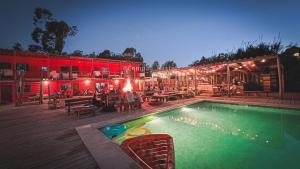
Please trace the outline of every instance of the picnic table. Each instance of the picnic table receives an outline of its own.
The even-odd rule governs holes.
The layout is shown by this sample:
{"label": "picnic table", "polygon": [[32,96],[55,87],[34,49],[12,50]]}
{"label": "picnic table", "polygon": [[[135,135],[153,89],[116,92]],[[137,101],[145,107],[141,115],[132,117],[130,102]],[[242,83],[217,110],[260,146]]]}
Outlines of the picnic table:
{"label": "picnic table", "polygon": [[82,97],[84,98],[79,98],[67,99],[66,98],[65,103],[67,110],[68,115],[71,115],[72,113],[76,114],[77,118],[80,118],[81,115],[88,114],[95,115],[95,113],[96,105],[95,107],[92,103],[92,97]]}
{"label": "picnic table", "polygon": [[167,102],[167,100],[169,97],[169,95],[164,95],[160,94],[162,95],[153,95],[152,98],[158,100],[162,101],[163,102]]}

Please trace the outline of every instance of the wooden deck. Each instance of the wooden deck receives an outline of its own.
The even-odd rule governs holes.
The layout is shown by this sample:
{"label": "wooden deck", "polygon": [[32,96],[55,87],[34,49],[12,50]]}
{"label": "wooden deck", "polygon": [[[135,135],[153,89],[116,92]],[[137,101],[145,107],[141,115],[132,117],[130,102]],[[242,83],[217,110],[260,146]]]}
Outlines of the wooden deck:
{"label": "wooden deck", "polygon": [[134,112],[115,113],[97,113],[97,115],[93,117],[83,118],[79,120],[66,116],[66,109],[52,110],[48,110],[46,105],[31,105],[19,107],[14,107],[13,105],[5,106],[0,106],[0,169],[35,169],[39,168],[44,169],[72,169],[78,168],[83,169],[92,169],[99,168],[91,155],[84,145],[76,131],[75,127],[91,123],[102,121],[108,121],[114,118],[120,118],[120,116],[127,116],[128,114],[139,113],[143,114],[156,111],[162,109],[169,108],[187,103],[191,101],[206,99],[210,100],[235,100],[239,101],[243,100],[263,103],[261,102],[265,100],[232,98],[208,98],[198,97],[184,100],[168,102],[156,107],[149,106],[145,104],[142,109]]}
{"label": "wooden deck", "polygon": [[70,168],[74,169],[78,168],[83,169],[92,169],[99,168],[81,140],[75,129],[78,126],[110,119],[126,115],[143,111],[151,112],[167,106],[173,105],[175,103],[167,103],[158,107],[152,107],[147,105],[143,106],[143,109],[135,112],[113,113],[108,113],[98,112],[96,116],[84,118],[78,120],[73,117],[66,116],[66,109],[48,110],[46,104],[40,105],[28,105],[19,107],[15,107],[12,105],[4,106],[0,106],[0,169],[35,169],[39,168],[44,169],[59,169],[63,168],[66,169]]}

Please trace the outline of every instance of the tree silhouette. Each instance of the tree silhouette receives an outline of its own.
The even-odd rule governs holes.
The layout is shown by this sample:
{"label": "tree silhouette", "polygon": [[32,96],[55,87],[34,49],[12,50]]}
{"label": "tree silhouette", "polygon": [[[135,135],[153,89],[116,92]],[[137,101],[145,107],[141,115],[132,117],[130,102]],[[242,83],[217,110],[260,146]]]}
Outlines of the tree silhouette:
{"label": "tree silhouette", "polygon": [[286,91],[291,92],[299,92],[300,90],[299,85],[300,87],[300,74],[297,72],[300,72],[300,47],[299,47],[296,45],[288,45],[287,48],[280,56],[284,69],[283,68],[284,75],[285,87]]}
{"label": "tree silhouette", "polygon": [[171,60],[167,61],[161,66],[162,71],[163,70],[169,70],[177,68],[177,66],[175,62]]}
{"label": "tree silhouette", "polygon": [[137,50],[135,48],[131,47],[130,48],[126,48],[123,53],[123,56],[127,58],[131,58],[135,57]]}
{"label": "tree silhouette", "polygon": [[248,58],[254,58],[258,56],[269,55],[275,55],[279,54],[282,49],[282,45],[281,42],[273,42],[272,44],[268,44],[262,42],[256,45],[252,43],[248,43],[245,47],[238,48],[235,52],[229,53],[219,53],[218,55],[214,55],[210,57],[205,58],[207,57],[201,56],[203,57],[199,60],[194,61],[193,63],[188,66],[195,66],[222,62],[230,60],[234,60]]}
{"label": "tree silhouette", "polygon": [[154,61],[152,65],[152,70],[159,70],[160,66],[158,61]]}
{"label": "tree silhouette", "polygon": [[76,50],[74,51],[70,54],[68,55],[73,56],[83,56],[83,51],[79,50]]}
{"label": "tree silhouette", "polygon": [[112,52],[109,50],[104,50],[103,52],[99,53],[98,57],[101,58],[108,58],[112,57]]}
{"label": "tree silhouette", "polygon": [[22,45],[18,42],[16,42],[12,47],[14,50],[21,51],[23,50]]}
{"label": "tree silhouette", "polygon": [[49,10],[41,8],[36,8],[34,12],[34,18],[33,16],[34,23],[33,23],[35,27],[31,35],[33,40],[36,43],[29,46],[29,50],[34,52],[43,51],[41,52],[52,53],[61,54],[65,44],[65,40],[66,38],[71,36],[75,36],[77,32],[78,31],[76,26],[70,26],[64,21],[59,21],[53,18],[52,14]]}

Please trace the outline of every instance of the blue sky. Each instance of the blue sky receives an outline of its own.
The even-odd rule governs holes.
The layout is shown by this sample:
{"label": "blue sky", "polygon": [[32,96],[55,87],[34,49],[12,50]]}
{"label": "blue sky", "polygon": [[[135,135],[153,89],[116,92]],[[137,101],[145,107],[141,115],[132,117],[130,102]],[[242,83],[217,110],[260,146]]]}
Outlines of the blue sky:
{"label": "blue sky", "polygon": [[141,53],[148,64],[152,64],[157,59],[161,64],[167,60],[173,60],[180,66],[186,66],[202,56],[210,56],[217,53],[231,51],[239,47],[245,42],[258,41],[272,42],[280,34],[281,39],[285,44],[296,43],[300,44],[300,24],[299,20],[300,16],[300,1],[283,0],[285,1],[270,0],[218,1],[191,1],[193,0],[179,1],[173,0],[149,1],[139,0],[141,1],[118,0],[113,1],[71,0],[1,0],[0,15],[1,26],[0,37],[0,48],[7,48],[12,46],[15,42],[19,42],[25,47],[32,43],[30,35],[33,29],[32,19],[34,7],[41,7],[49,9],[53,13],[55,18],[64,20],[71,25],[76,25],[79,30],[78,34],[74,37],[68,38],[64,50],[70,52],[78,49],[85,53],[98,52],[108,49],[116,53],[121,53],[127,47],[134,47]]}

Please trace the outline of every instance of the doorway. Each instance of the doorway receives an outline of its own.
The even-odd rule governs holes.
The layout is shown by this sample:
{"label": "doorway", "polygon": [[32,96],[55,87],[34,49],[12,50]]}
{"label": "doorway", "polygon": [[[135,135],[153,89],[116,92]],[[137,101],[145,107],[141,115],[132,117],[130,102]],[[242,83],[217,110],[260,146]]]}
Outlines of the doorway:
{"label": "doorway", "polygon": [[3,104],[7,104],[12,102],[13,101],[12,98],[12,85],[2,85],[1,88],[1,99],[0,103]]}
{"label": "doorway", "polygon": [[74,83],[73,86],[73,95],[75,96],[79,96],[80,95],[79,84],[80,83]]}

